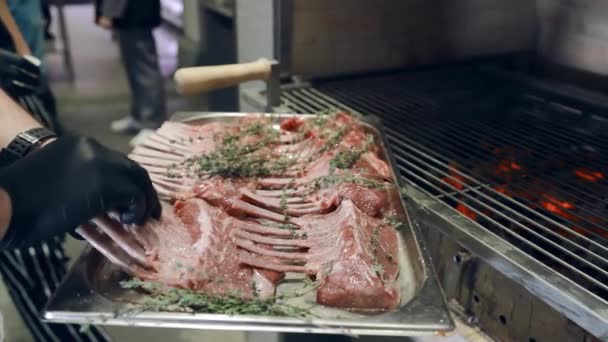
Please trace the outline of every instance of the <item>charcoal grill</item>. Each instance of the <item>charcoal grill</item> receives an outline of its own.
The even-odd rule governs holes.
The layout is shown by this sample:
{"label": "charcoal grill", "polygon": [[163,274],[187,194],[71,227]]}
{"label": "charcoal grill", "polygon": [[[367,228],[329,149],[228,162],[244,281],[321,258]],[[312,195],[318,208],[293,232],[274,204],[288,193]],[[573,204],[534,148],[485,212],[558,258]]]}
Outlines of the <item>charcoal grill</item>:
{"label": "charcoal grill", "polygon": [[285,86],[282,93],[283,106],[295,112],[313,112],[332,107],[376,115],[383,118],[388,140],[407,188],[407,193],[419,206],[417,214],[426,227],[437,269],[448,297],[453,298],[454,308],[463,312],[472,323],[478,322],[495,337],[506,340],[543,340],[549,338],[584,341],[592,335],[608,340],[608,191],[608,120],[601,114],[606,112],[600,95],[562,84],[545,81],[483,63],[419,71],[408,71],[312,82],[309,86]]}

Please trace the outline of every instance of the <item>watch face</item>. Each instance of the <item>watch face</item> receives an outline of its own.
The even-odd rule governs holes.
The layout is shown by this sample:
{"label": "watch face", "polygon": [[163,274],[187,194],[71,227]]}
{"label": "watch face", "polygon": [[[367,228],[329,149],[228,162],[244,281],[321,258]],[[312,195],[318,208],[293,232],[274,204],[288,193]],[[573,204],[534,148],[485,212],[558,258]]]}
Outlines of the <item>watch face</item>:
{"label": "watch face", "polygon": [[39,67],[42,63],[41,64],[41,60],[34,56],[30,55],[26,55],[22,57],[24,58],[33,64]]}
{"label": "watch face", "polygon": [[33,144],[37,142],[40,138],[38,136],[32,135],[27,132],[24,132],[20,134],[20,137],[28,142],[28,143]]}

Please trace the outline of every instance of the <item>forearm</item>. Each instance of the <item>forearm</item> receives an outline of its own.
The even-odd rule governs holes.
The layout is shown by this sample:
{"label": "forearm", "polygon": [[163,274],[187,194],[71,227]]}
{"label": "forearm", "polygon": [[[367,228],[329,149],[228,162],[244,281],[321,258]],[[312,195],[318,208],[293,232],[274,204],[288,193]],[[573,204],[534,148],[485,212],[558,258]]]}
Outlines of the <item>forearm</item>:
{"label": "forearm", "polygon": [[10,98],[4,91],[0,89],[0,118],[2,118],[2,123],[0,126],[0,147],[4,148],[14,139],[16,135],[20,133],[36,127],[41,127],[41,125],[35,120],[21,107]]}
{"label": "forearm", "polygon": [[[11,99],[4,91],[0,89],[0,116],[2,119],[2,125],[0,125],[0,147],[5,148],[15,137],[19,133],[33,128],[40,127],[40,124],[36,121],[22,108]],[[10,197],[4,189],[0,188],[0,240],[4,237],[11,221],[12,209]]]}
{"label": "forearm", "polygon": [[[18,134],[33,128],[41,127],[41,125],[35,120],[21,107],[10,98],[4,91],[0,89],[0,118],[2,118],[2,123],[0,126],[0,147],[4,149],[15,137]],[[12,216],[12,205],[10,195],[0,186],[0,240],[3,239],[10,225]],[[55,139],[48,139],[41,145],[35,146],[38,149],[53,141]],[[4,177],[1,173],[0,177]]]}
{"label": "forearm", "polygon": [[13,17],[7,4],[7,0],[0,0],[0,20],[3,22],[11,37],[15,46],[16,52],[21,55],[31,55],[31,51],[24,38],[20,30]]}
{"label": "forearm", "polygon": [[11,220],[12,212],[12,207],[10,197],[4,189],[0,188],[0,241],[5,236],[9,226]]}

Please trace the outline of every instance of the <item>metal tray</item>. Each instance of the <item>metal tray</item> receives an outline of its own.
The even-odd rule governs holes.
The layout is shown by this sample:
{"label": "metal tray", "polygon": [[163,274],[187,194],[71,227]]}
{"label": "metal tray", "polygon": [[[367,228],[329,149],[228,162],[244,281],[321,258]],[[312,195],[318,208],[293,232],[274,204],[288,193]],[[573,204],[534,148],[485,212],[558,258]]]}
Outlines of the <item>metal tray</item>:
{"label": "metal tray", "polygon": [[[407,215],[407,205],[396,191],[392,201],[397,211],[402,214],[408,227],[402,230],[400,238],[400,254],[401,304],[395,311],[365,315],[334,309],[325,309],[318,305],[314,312],[321,318],[299,318],[256,316],[233,316],[214,314],[196,314],[165,312],[142,312],[135,314],[126,314],[129,302],[146,294],[120,288],[117,282],[129,278],[126,274],[90,247],[85,250],[68,273],[62,284],[50,300],[43,312],[43,319],[48,322],[67,323],[121,325],[151,327],[233,330],[321,333],[328,333],[354,335],[406,336],[427,334],[450,331],[454,326],[448,312],[444,295],[437,282],[436,276],[431,266],[429,255],[422,240],[418,224]],[[243,113],[177,113],[171,120],[197,124],[219,120],[226,121],[247,115]],[[382,148],[382,158],[388,161],[393,171],[394,181],[398,182],[398,174],[379,121],[376,117],[365,117],[364,121]],[[266,114],[281,120],[299,114]],[[277,292],[283,291],[282,285],[278,285]]]}

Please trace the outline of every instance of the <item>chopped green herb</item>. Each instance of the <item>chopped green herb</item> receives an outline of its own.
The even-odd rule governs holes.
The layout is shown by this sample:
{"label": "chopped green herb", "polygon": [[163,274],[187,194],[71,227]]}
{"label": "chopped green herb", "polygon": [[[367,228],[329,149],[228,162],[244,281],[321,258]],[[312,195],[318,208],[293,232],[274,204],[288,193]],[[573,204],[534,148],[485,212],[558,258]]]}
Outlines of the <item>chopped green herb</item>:
{"label": "chopped green herb", "polygon": [[312,315],[309,310],[288,304],[280,297],[268,299],[262,299],[255,297],[248,299],[242,298],[240,293],[235,292],[222,296],[214,296],[190,290],[174,288],[168,288],[159,283],[149,282],[134,279],[120,283],[123,288],[136,289],[142,289],[150,292],[149,294],[131,306],[132,310],[137,312],[148,311],[166,311],[196,313],[212,313],[232,315],[257,315],[303,317],[308,317]]}

